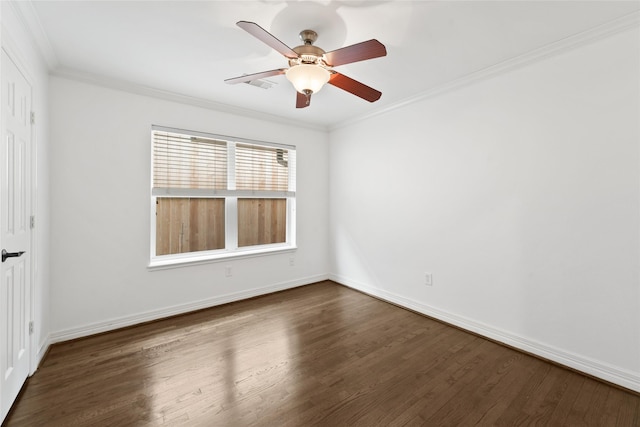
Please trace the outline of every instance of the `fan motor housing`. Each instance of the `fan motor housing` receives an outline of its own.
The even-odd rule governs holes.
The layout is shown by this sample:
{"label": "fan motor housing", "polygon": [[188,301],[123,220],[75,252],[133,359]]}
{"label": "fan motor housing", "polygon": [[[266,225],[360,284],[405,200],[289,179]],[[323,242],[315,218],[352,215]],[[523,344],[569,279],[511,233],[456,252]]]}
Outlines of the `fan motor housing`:
{"label": "fan motor housing", "polygon": [[321,57],[325,54],[324,50],[316,46],[310,45],[301,45],[291,49],[296,52],[299,56],[299,60],[290,60],[290,66],[292,62],[294,63],[316,64]]}

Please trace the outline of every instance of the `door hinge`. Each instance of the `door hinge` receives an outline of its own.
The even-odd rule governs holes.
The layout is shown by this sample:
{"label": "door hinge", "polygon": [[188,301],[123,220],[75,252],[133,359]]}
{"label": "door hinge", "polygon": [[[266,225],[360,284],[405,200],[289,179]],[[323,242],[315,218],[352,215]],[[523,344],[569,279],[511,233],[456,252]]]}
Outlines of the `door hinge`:
{"label": "door hinge", "polygon": [[34,325],[33,321],[30,321],[29,324],[29,335],[33,334],[34,329]]}
{"label": "door hinge", "polygon": [[30,115],[30,122],[33,126],[35,123],[35,112],[31,112]]}

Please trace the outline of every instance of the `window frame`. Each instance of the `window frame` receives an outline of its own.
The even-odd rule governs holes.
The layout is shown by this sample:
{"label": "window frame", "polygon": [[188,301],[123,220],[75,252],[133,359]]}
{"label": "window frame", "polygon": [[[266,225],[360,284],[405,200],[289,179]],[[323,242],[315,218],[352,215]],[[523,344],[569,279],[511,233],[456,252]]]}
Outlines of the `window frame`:
{"label": "window frame", "polygon": [[[216,262],[239,258],[261,256],[297,250],[296,241],[296,146],[183,129],[152,125],[150,135],[151,144],[150,163],[150,251],[148,268],[152,270],[179,267],[187,265]],[[190,189],[162,189],[154,188],[154,131],[167,132],[222,141],[227,142],[227,190]],[[156,255],[156,200],[163,197],[220,198],[225,199],[225,248],[212,250],[162,255]],[[288,191],[236,190],[235,151],[236,144],[244,144],[288,150],[289,161],[288,174]],[[238,247],[238,199],[251,198],[286,199],[286,242]]]}

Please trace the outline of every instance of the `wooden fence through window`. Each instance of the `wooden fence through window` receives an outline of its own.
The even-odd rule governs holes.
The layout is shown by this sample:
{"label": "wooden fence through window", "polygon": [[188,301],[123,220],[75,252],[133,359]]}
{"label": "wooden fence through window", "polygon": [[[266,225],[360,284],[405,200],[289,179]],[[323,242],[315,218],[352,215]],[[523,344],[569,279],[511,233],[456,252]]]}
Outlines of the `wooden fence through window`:
{"label": "wooden fence through window", "polygon": [[[158,197],[156,207],[156,255],[163,255],[221,249],[225,248],[225,200],[216,198],[166,198]],[[286,242],[286,199],[257,199],[238,199],[238,247]]]}

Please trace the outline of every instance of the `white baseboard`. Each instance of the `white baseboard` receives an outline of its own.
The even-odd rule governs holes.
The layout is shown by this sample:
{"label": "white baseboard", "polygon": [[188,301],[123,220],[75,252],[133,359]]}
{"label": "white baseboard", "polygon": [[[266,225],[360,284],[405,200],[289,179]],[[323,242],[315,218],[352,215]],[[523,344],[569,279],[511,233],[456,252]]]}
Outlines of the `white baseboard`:
{"label": "white baseboard", "polygon": [[554,347],[507,332],[462,316],[432,307],[384,290],[372,287],[366,284],[355,281],[340,275],[330,275],[329,279],[348,287],[439,320],[535,355],[634,391],[640,392],[640,375],[636,373]]}
{"label": "white baseboard", "polygon": [[32,362],[30,375],[33,375],[37,369],[40,365],[49,348],[52,343],[50,334],[45,337],[44,342],[39,343],[37,351],[35,353],[35,358]]}
{"label": "white baseboard", "polygon": [[146,322],[156,320],[228,303],[310,284],[328,279],[328,275],[317,275],[271,285],[213,297],[194,302],[122,317],[54,332],[49,335],[49,345],[55,343],[92,335]]}
{"label": "white baseboard", "polygon": [[228,303],[297,287],[329,279],[337,283],[445,322],[554,362],[640,393],[640,375],[636,373],[535,341],[514,334],[453,313],[448,312],[348,278],[340,275],[319,275],[301,279],[214,297],[199,301],[133,315],[54,332],[49,335],[40,346],[36,356],[36,366],[40,363],[50,345],[54,343],[83,337],[116,329]]}

